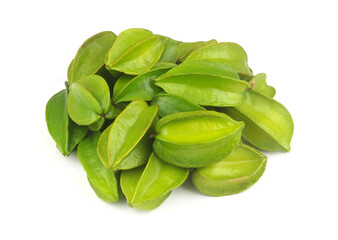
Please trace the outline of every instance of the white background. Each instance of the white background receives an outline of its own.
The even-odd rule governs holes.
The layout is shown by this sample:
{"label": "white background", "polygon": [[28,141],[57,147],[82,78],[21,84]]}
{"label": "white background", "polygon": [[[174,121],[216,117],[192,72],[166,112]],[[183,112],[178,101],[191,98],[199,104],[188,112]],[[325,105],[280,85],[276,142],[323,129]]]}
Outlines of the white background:
{"label": "white background", "polygon": [[[0,1],[0,14],[1,118],[0,215],[0,239],[191,239],[338,239],[338,179],[337,113],[338,51],[337,26],[338,22],[336,1],[286,1],[177,1],[173,0],[167,1],[32,1]],[[66,159],[59,153],[47,130],[44,118],[45,104],[53,94],[63,89],[68,65],[83,41],[92,35],[104,30],[111,30],[117,34],[130,27],[140,27],[183,41],[208,40],[214,38],[220,41],[233,41],[243,46],[249,57],[249,64],[255,73],[266,72],[269,83],[277,89],[276,99],[289,108],[294,120],[295,128],[291,153],[267,153],[269,158],[266,172],[257,184],[250,189],[238,195],[214,198],[202,195],[188,182],[178,189],[155,211],[144,212],[128,208],[125,201],[114,204],[108,204],[98,199],[88,184],[85,173],[75,154]]]}

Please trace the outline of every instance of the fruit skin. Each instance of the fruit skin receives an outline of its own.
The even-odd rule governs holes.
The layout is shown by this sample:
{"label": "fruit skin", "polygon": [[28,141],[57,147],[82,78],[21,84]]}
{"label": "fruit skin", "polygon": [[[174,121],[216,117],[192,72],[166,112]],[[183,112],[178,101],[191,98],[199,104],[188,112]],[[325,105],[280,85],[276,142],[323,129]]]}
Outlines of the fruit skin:
{"label": "fruit skin", "polygon": [[208,60],[195,60],[193,61],[183,62],[183,63],[173,68],[164,74],[155,79],[155,84],[163,89],[169,94],[184,98],[192,103],[205,106],[216,106],[220,107],[235,106],[242,104],[245,100],[245,92],[249,87],[248,82],[241,80],[236,72],[232,68],[225,64]]}
{"label": "fruit skin", "polygon": [[176,62],[178,58],[178,46],[179,42],[170,38],[165,36],[157,35],[164,45],[164,48],[161,56],[159,60],[159,62],[173,63],[177,63]]}
{"label": "fruit skin", "polygon": [[135,28],[124,31],[118,35],[113,45],[107,54],[105,58],[105,62],[106,68],[110,71],[117,71],[132,75],[138,75],[142,73],[150,70],[160,58],[162,54],[164,47],[163,43],[158,36],[152,35],[154,34],[150,31],[144,29]]}
{"label": "fruit skin", "polygon": [[151,128],[158,110],[158,106],[149,106],[144,100],[135,100],[128,105],[119,115],[115,120],[101,135],[98,144],[98,152],[101,159],[105,166],[116,171],[116,170],[129,169],[145,164],[152,151],[151,149],[152,139],[149,137]]}
{"label": "fruit skin", "polygon": [[210,45],[200,48],[193,52],[186,58],[185,62],[193,60],[210,60],[223,63],[231,67],[238,73],[242,75],[248,76],[252,76],[252,71],[248,65],[248,58],[246,53],[243,48],[239,45],[235,43],[231,42],[222,42]]}
{"label": "fruit skin", "polygon": [[67,112],[67,89],[65,89],[51,97],[46,106],[45,117],[47,125],[48,130],[50,134],[56,143],[57,147],[64,156],[69,156],[72,152],[78,143],[84,138],[88,131],[88,128],[84,126],[79,126],[70,119]]}
{"label": "fruit skin", "polygon": [[[156,136],[155,141],[153,145],[154,151],[163,161],[176,166],[187,168],[194,168],[206,166],[213,164],[221,160],[233,150],[238,144],[240,140],[242,130],[244,127],[244,123],[235,121],[224,114],[212,111],[195,111],[193,112],[186,112],[173,114],[160,119],[155,128]],[[196,129],[200,126],[200,130]]]}
{"label": "fruit skin", "polygon": [[75,57],[69,65],[67,75],[69,83],[71,84],[77,81],[86,76],[94,74],[98,72],[104,65],[104,60],[107,53],[112,46],[117,36],[112,32],[108,31],[104,31],[97,34],[87,39],[79,49]]}
{"label": "fruit skin", "polygon": [[275,100],[260,93],[252,90],[247,92],[246,102],[239,106],[228,108],[220,108],[219,110],[225,113],[235,120],[245,122],[245,127],[243,131],[243,138],[254,146],[263,150],[272,151],[285,151],[287,152],[291,150],[291,146],[290,146],[294,128],[293,120],[288,110],[280,103]]}
{"label": "fruit skin", "polygon": [[184,61],[190,54],[200,48],[217,43],[218,42],[214,39],[211,40],[206,42],[202,41],[194,42],[182,42],[178,44],[178,57],[177,62],[180,63]]}
{"label": "fruit skin", "polygon": [[265,73],[261,73],[256,75],[250,80],[250,82],[252,85],[252,90],[260,93],[268,97],[272,98],[274,97],[276,93],[276,89],[273,87],[268,85],[266,81],[266,77],[267,77]]}
{"label": "fruit skin", "polygon": [[185,181],[189,174],[189,170],[187,169],[176,167],[166,163],[163,161],[153,153],[152,153],[146,166],[143,166],[129,170],[122,171],[120,181],[122,190],[127,200],[129,206],[144,210],[151,210],[158,207],[170,195],[171,191],[181,185]]}
{"label": "fruit skin", "polygon": [[[110,110],[112,106],[111,103],[109,87],[104,78],[100,76],[96,75],[89,75],[70,85],[69,90],[69,94],[67,100],[67,105],[68,113],[70,117],[73,121],[79,125],[91,125],[95,123],[101,119],[106,117],[105,116]],[[94,128],[96,131],[100,124]],[[102,122],[101,126],[104,124]]]}
{"label": "fruit skin", "polygon": [[122,75],[117,81],[114,87],[113,96],[113,102],[116,104],[122,102],[137,100],[141,100],[148,101],[153,100],[154,96],[161,92],[161,89],[153,83],[156,78],[169,70],[173,66],[161,66],[163,67],[158,67],[147,72],[137,76],[129,75]]}
{"label": "fruit skin", "polygon": [[100,135],[99,132],[93,132],[91,135],[82,140],[78,147],[77,151],[80,162],[85,170],[87,174],[88,180],[91,186],[99,198],[105,201],[112,202],[117,202],[119,198],[118,188],[118,184],[116,178],[115,173],[104,166],[101,160],[98,155],[97,150],[97,146]]}
{"label": "fruit skin", "polygon": [[205,110],[206,109],[196,104],[192,103],[185,99],[180,97],[171,95],[165,93],[161,93],[157,95],[156,95],[154,99],[151,104],[154,105],[158,105],[159,107],[158,116],[162,117],[173,114],[179,112],[187,112],[192,111]]}
{"label": "fruit skin", "polygon": [[192,181],[195,187],[202,193],[211,196],[224,196],[239,193],[247,189],[257,182],[263,174],[265,170],[267,162],[267,157],[255,149],[245,144],[240,144],[234,151],[221,161],[213,165],[202,168],[195,169],[192,174]]}

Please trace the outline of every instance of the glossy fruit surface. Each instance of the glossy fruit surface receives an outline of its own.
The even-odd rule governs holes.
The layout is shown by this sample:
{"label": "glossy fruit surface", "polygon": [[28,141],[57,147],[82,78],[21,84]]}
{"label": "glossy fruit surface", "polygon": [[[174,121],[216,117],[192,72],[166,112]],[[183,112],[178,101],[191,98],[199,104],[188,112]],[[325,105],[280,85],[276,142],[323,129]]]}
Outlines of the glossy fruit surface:
{"label": "glossy fruit surface", "polygon": [[245,103],[239,106],[232,108],[222,108],[223,112],[227,114],[234,119],[240,121],[244,121],[246,125],[243,131],[243,137],[253,145],[261,149],[269,151],[290,151],[290,145],[294,129],[293,121],[291,116],[287,109],[281,104],[273,99],[254,91],[247,91],[247,98]]}
{"label": "glossy fruit surface", "polygon": [[250,146],[243,144],[239,144],[234,151],[229,154],[226,158],[215,164],[206,167],[195,169],[192,175],[192,179],[193,183],[198,190],[206,195],[215,196],[221,196],[235,194],[243,191],[250,187],[257,182],[264,172],[268,158]]}
{"label": "glossy fruit surface", "polygon": [[235,121],[226,115],[221,113],[210,111],[194,111],[190,112],[176,113],[162,118],[156,125],[156,139],[153,146],[155,152],[160,158],[168,163],[173,165],[187,168],[192,167],[200,167],[209,165],[218,162],[232,151],[236,147],[239,142],[244,123]]}
{"label": "glossy fruit surface", "polygon": [[132,75],[137,75],[146,71],[150,70],[154,65],[160,58],[164,49],[164,45],[162,41],[150,31],[143,29],[129,29],[119,34],[114,43],[112,47],[106,56],[105,61],[106,66],[108,70],[113,70],[121,72]]}
{"label": "glossy fruit surface", "polygon": [[121,175],[121,187],[123,192],[127,199],[128,204],[133,207],[145,210],[150,210],[159,206],[169,195],[171,191],[182,184],[188,176],[189,170],[170,165],[164,162],[154,154],[152,154],[146,166],[137,168],[131,170],[123,171]]}
{"label": "glossy fruit surface", "polygon": [[81,163],[87,174],[89,182],[93,189],[100,198],[106,201],[113,202],[118,201],[118,186],[115,174],[114,172],[110,170],[105,166],[103,164],[97,153],[97,146],[100,135],[97,131],[88,136],[79,144],[78,151],[78,157]]}
{"label": "glossy fruit surface", "polygon": [[206,60],[199,60],[197,61],[191,61],[185,62],[173,68],[166,73],[162,75],[155,80],[157,85],[165,90],[169,94],[187,99],[189,101],[196,104],[210,106],[234,106],[242,104],[245,99],[245,92],[248,87],[249,89],[249,84],[245,81],[240,80],[238,74],[232,69],[225,64]]}
{"label": "glossy fruit surface", "polygon": [[50,134],[56,143],[57,147],[63,155],[68,156],[73,150],[76,146],[85,136],[88,130],[88,128],[84,126],[79,126],[72,121],[69,117],[67,111],[67,90],[65,89],[54,95],[48,102],[46,106],[46,111],[45,116],[48,129]]}

